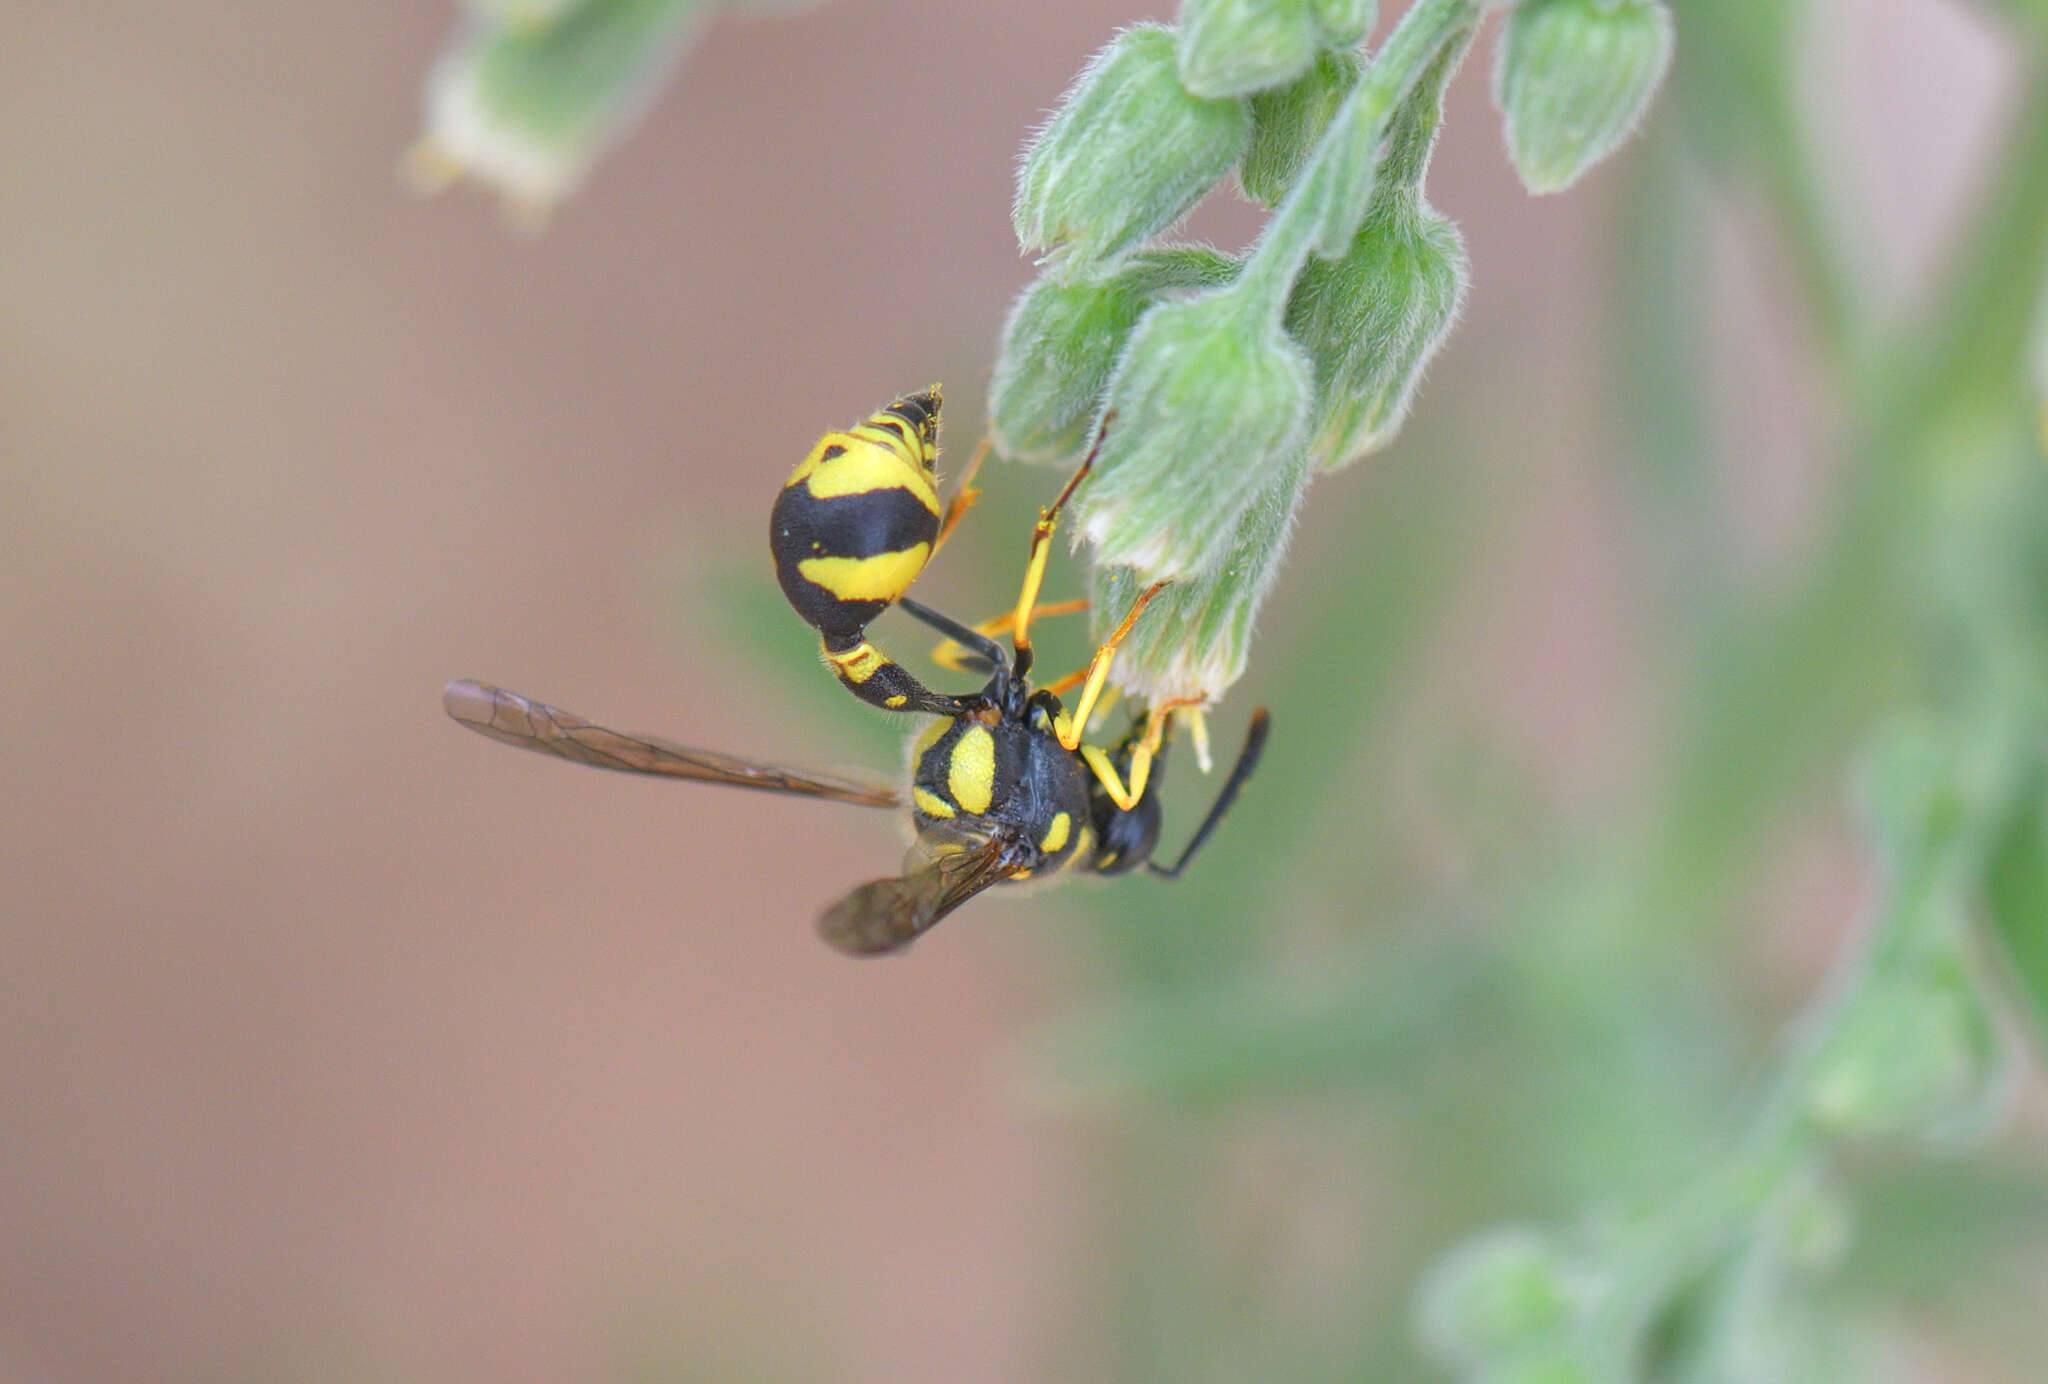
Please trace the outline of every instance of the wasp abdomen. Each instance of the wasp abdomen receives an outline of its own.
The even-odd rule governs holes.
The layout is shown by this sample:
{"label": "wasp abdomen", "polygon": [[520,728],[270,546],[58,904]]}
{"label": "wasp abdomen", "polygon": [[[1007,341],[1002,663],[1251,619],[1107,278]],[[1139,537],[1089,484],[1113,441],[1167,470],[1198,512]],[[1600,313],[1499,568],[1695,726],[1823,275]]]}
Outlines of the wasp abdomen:
{"label": "wasp abdomen", "polygon": [[825,638],[828,648],[842,651],[857,642],[868,623],[907,592],[929,559],[942,519],[934,475],[939,397],[936,389],[902,398],[849,430],[827,433],[795,469],[778,496],[771,515],[771,550],[781,586],[794,609]]}

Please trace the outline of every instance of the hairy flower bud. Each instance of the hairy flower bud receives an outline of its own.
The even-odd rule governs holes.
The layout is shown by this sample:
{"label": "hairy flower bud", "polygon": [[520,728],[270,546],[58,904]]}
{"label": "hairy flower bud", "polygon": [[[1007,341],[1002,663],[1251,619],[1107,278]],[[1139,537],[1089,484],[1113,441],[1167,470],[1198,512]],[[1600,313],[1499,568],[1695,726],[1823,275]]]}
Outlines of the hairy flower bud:
{"label": "hairy flower bud", "polygon": [[1522,1226],[1504,1226],[1483,1232],[1452,1249],[1432,1266],[1419,1289],[1416,1310],[1419,1334],[1433,1359],[1453,1370],[1478,1372],[1528,1355],[1559,1334],[1592,1294],[1593,1279],[1547,1234]]}
{"label": "hairy flower bud", "polygon": [[1309,8],[1321,32],[1323,43],[1330,48],[1347,49],[1359,44],[1372,29],[1376,20],[1377,0],[1309,0]]}
{"label": "hairy flower bud", "polygon": [[1095,473],[1081,501],[1078,530],[1095,549],[1097,564],[1131,566],[1147,581],[1197,577],[1218,566],[1236,539],[1239,519],[1264,487],[1275,464],[1293,459],[1301,444],[1313,385],[1311,363],[1272,319],[1267,305],[1233,287],[1191,301],[1158,303],[1140,322],[1109,386],[1105,405],[1109,419]]}
{"label": "hairy flower bud", "polygon": [[429,190],[465,173],[499,189],[517,207],[539,213],[577,187],[596,157],[634,121],[664,70],[677,58],[709,9],[699,0],[588,0],[550,23],[530,28],[500,28],[473,22],[465,26],[429,75],[425,94],[426,132],[408,158],[414,179]]}
{"label": "hairy flower bud", "polygon": [[1997,1030],[1979,990],[1954,944],[1946,940],[1930,954],[1901,964],[1895,972],[1873,978],[1854,1011],[1837,1027],[1817,1063],[1809,1088],[1808,1106],[1822,1123],[1844,1134],[1861,1137],[1892,1137],[1914,1133],[1942,1138],[1976,1134],[1986,1127],[2004,1088],[2004,1054]]}
{"label": "hairy flower bud", "polygon": [[1504,115],[1509,152],[1525,186],[1534,194],[1564,190],[1627,138],[1646,110],[1669,63],[1673,48],[1673,20],[1661,0],[1526,0],[1511,12],[1501,36],[1495,78],[1495,101]]}
{"label": "hairy flower bud", "polygon": [[1204,246],[1187,245],[1141,250],[1103,276],[1043,274],[1016,300],[1007,319],[991,380],[988,427],[997,450],[1008,459],[1056,464],[1078,460],[1092,439],[1102,395],[1139,317],[1156,301],[1176,293],[1220,286],[1228,282],[1238,266],[1234,258]]}
{"label": "hairy flower bud", "polygon": [[1178,26],[1179,73],[1187,89],[1200,95],[1214,97],[1245,95],[1289,82],[1310,66],[1322,41],[1322,31],[1306,0],[1182,0]]}
{"label": "hairy flower bud", "polygon": [[[1152,603],[1119,650],[1111,676],[1126,692],[1154,704],[1171,699],[1214,702],[1242,675],[1247,663],[1256,614],[1276,580],[1309,473],[1304,455],[1298,452],[1267,470],[1266,484],[1239,519],[1230,546],[1219,563],[1206,574],[1168,586]],[[1105,636],[1150,581],[1128,567],[1096,565],[1090,599],[1099,638]]]}
{"label": "hairy flower bud", "polygon": [[1410,193],[1396,192],[1376,197],[1346,256],[1337,261],[1311,260],[1295,286],[1286,318],[1289,332],[1306,347],[1315,362],[1319,413],[1309,447],[1316,466],[1336,470],[1390,443],[1403,423],[1427,366],[1457,319],[1469,277],[1468,262],[1457,226]]}
{"label": "hairy flower bud", "polygon": [[1060,249],[1071,262],[1110,259],[1130,251],[1178,222],[1235,165],[1250,135],[1251,117],[1245,101],[1204,99],[1183,88],[1176,69],[1173,32],[1154,24],[1126,30],[1090,60],[1066,95],[1058,111],[1034,139],[1020,168],[1013,218],[1020,245],[1027,253]]}
{"label": "hairy flower bud", "polygon": [[1247,196],[1271,208],[1279,204],[1358,78],[1363,65],[1357,54],[1345,50],[1322,53],[1306,73],[1290,84],[1256,94],[1250,98],[1254,122],[1251,138],[1239,165],[1238,178]]}
{"label": "hairy flower bud", "polygon": [[517,29],[532,29],[546,26],[579,4],[582,0],[465,0],[466,6],[482,20]]}

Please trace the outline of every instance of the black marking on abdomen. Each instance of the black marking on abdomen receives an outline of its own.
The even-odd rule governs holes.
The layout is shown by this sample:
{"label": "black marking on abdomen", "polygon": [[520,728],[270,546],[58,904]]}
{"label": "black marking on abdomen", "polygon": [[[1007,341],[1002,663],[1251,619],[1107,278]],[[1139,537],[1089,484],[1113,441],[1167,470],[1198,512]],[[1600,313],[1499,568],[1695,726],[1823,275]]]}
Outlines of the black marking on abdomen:
{"label": "black marking on abdomen", "polygon": [[890,604],[881,600],[847,601],[803,576],[800,565],[806,559],[821,557],[869,558],[934,542],[940,521],[912,491],[896,487],[819,499],[801,485],[782,490],[771,512],[771,550],[784,594],[803,619],[836,647],[845,647]]}

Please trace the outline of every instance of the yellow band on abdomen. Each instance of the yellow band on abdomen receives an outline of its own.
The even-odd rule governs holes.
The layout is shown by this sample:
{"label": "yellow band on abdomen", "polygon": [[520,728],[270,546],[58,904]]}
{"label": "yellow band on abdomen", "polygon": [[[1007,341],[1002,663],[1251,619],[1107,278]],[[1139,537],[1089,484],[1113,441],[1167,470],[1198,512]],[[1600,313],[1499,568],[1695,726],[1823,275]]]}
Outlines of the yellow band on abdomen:
{"label": "yellow band on abdomen", "polygon": [[803,559],[797,564],[801,575],[843,601],[872,600],[894,602],[913,584],[925,565],[930,551],[930,544],[920,542],[907,549],[864,558],[820,557]]}

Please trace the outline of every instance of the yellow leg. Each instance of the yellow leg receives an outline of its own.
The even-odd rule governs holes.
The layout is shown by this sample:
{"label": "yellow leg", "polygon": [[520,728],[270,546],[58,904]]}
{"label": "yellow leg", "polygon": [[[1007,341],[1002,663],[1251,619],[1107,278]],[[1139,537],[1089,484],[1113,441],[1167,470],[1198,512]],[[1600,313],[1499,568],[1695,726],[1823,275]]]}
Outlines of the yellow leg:
{"label": "yellow leg", "polygon": [[1118,646],[1129,633],[1138,618],[1154,597],[1168,585],[1164,580],[1146,589],[1134,602],[1122,621],[1106,642],[1099,647],[1088,668],[1081,696],[1071,713],[1070,740],[1065,736],[1061,736],[1062,747],[1070,751],[1077,749],[1085,727],[1093,714]]}
{"label": "yellow leg", "polygon": [[[955,640],[947,639],[936,646],[931,655],[934,662],[952,671],[966,671],[965,659],[969,651]],[[1089,602],[1083,597],[1070,600],[1039,605],[1034,612],[1034,620],[1084,612],[1089,608]],[[1008,633],[1014,625],[1015,612],[1007,612],[975,625],[976,632],[993,637]]]}
{"label": "yellow leg", "polygon": [[1172,715],[1200,705],[1199,697],[1166,701],[1148,710],[1145,734],[1132,751],[1130,765],[1130,780],[1127,788],[1107,753],[1094,745],[1081,745],[1079,753],[1120,810],[1131,811],[1142,797],[1149,782],[1150,768],[1163,742]]}
{"label": "yellow leg", "polygon": [[1179,712],[1178,719],[1188,727],[1199,771],[1205,775],[1211,772],[1213,766],[1204,710],[1200,705],[1185,707]]}
{"label": "yellow leg", "polygon": [[1088,454],[1049,508],[1042,509],[1033,533],[1025,577],[1013,619],[1013,645],[1020,663],[1028,667],[1030,660],[1030,622],[1036,610],[1038,597],[1051,549],[1051,541],[1060,513],[1077,488],[1092,470],[1109,423],[1106,416]]}
{"label": "yellow leg", "polygon": [[945,542],[959,522],[976,501],[980,493],[973,483],[980,468],[991,448],[991,440],[985,436],[977,447],[955,488],[955,492],[948,504],[932,549],[934,555]]}
{"label": "yellow leg", "polygon": [[1129,811],[1135,807],[1142,796],[1149,777],[1151,754],[1134,753],[1131,766],[1132,774],[1130,786],[1127,790],[1106,751],[1095,745],[1079,746],[1079,753],[1120,810]]}

